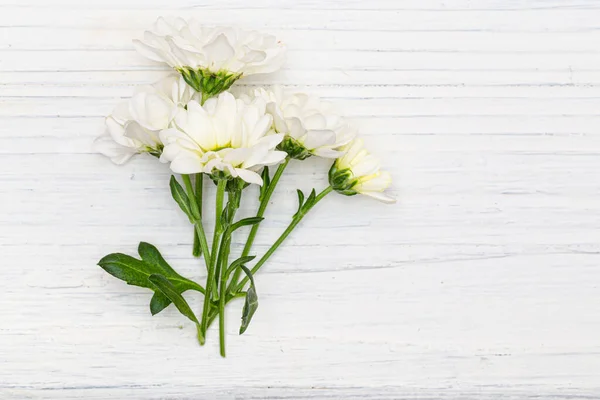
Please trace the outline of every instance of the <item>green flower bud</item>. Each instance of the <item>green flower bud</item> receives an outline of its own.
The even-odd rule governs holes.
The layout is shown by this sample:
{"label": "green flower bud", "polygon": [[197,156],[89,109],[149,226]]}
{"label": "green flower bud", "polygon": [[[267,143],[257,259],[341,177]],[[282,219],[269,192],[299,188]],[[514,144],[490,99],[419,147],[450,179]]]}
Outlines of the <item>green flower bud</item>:
{"label": "green flower bud", "polygon": [[331,187],[337,192],[344,195],[351,196],[356,195],[358,192],[352,188],[357,184],[358,180],[354,177],[352,171],[348,168],[342,169],[338,169],[337,162],[334,162],[332,166],[329,171],[329,182]]}

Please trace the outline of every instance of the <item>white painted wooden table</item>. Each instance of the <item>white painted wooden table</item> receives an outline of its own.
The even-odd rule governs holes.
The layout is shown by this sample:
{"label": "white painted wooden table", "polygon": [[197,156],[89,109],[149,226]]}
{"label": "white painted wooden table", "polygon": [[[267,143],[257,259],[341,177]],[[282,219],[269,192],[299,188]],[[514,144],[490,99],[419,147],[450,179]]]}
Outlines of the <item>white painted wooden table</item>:
{"label": "white painted wooden table", "polygon": [[[0,356],[0,399],[48,398],[202,398],[459,399],[600,398],[600,0],[236,0],[0,0],[0,8]],[[274,33],[289,45],[289,60],[283,72],[242,81],[248,85],[274,82],[316,93],[338,104],[360,128],[368,143],[395,177],[396,206],[385,206],[366,199],[334,196],[321,203],[257,277],[260,307],[246,335],[237,336],[241,302],[228,308],[228,359],[219,358],[215,329],[204,349],[196,345],[194,328],[173,309],[151,318],[148,291],[127,286],[94,265],[102,255],[115,251],[134,253],[140,239],[155,243],[184,274],[200,279],[203,268],[190,257],[191,228],[169,198],[167,168],[144,156],[120,168],[90,151],[91,140],[103,130],[103,117],[138,84],[151,82],[165,73],[133,52],[131,42],[160,15],[194,16],[209,23],[242,25]],[[315,160],[293,167],[276,194],[255,248],[260,252],[282,231],[295,205],[295,188],[323,187],[326,163]],[[201,299],[187,295],[195,308]]]}

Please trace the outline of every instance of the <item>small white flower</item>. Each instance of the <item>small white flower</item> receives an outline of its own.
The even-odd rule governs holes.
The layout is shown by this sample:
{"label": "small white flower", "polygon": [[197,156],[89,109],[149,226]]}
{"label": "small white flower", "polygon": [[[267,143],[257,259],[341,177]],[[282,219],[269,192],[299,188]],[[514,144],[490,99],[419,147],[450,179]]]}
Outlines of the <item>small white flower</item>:
{"label": "small white flower", "polygon": [[202,107],[197,101],[188,102],[187,109],[180,108],[174,122],[174,128],[161,131],[160,136],[165,146],[160,160],[171,163],[170,167],[173,171],[181,174],[204,173],[211,174],[221,172],[228,176],[238,177],[247,182],[262,185],[262,179],[256,171],[265,166],[278,164],[286,158],[286,152],[274,150],[284,137],[271,131],[272,119],[270,115],[266,114],[264,102],[259,100],[249,103],[234,97],[230,92],[223,92],[218,97],[207,100]]}
{"label": "small white flower", "polygon": [[354,195],[358,193],[369,196],[386,203],[395,203],[395,199],[383,193],[391,184],[391,177],[389,173],[384,171],[380,171],[380,161],[363,148],[363,141],[360,139],[356,139],[344,147],[345,154],[335,161],[329,173],[329,181],[332,188],[340,193],[347,195]]}
{"label": "small white flower", "polygon": [[180,75],[172,74],[152,85],[143,86],[137,89],[131,99],[122,102],[117,106],[111,115],[106,118],[106,133],[94,141],[94,150],[108,157],[116,164],[123,164],[135,154],[145,152],[159,157],[163,146],[158,135],[160,131],[169,127],[179,107],[187,104],[192,97],[193,92]]}
{"label": "small white flower", "polygon": [[274,36],[230,27],[207,27],[192,19],[188,22],[180,18],[166,19],[161,17],[156,22],[152,30],[144,33],[143,40],[134,40],[135,47],[144,56],[154,61],[163,62],[176,69],[183,74],[187,82],[199,92],[209,93],[204,97],[208,98],[228,89],[234,81],[244,75],[273,72],[280,68],[285,60],[285,47]]}
{"label": "small white flower", "polygon": [[273,116],[273,127],[275,131],[287,135],[281,146],[292,158],[304,159],[311,155],[327,158],[336,158],[344,154],[338,149],[352,140],[355,136],[355,131],[346,123],[344,119],[335,113],[331,104],[320,100],[318,97],[308,95],[303,93],[287,94],[279,87],[275,87],[273,91],[267,91],[261,88],[254,90],[254,98],[262,98],[267,104],[267,112]]}

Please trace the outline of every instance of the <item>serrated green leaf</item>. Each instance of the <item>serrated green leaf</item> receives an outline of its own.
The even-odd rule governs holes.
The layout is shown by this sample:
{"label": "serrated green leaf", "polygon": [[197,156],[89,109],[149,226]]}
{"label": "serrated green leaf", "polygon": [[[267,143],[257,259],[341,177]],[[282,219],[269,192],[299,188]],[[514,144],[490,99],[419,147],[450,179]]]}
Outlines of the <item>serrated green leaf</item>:
{"label": "serrated green leaf", "polygon": [[195,223],[194,222],[193,214],[191,208],[190,201],[184,189],[174,176],[171,176],[170,183],[170,190],[173,198],[177,203],[182,211],[187,215],[191,223]]}
{"label": "serrated green leaf", "polygon": [[164,276],[159,274],[152,274],[148,279],[158,290],[174,304],[181,314],[185,316],[193,322],[199,324],[198,320],[186,301],[173,284]]}
{"label": "serrated green leaf", "polygon": [[242,270],[246,273],[250,281],[250,286],[246,293],[244,306],[242,313],[242,323],[240,327],[239,333],[240,335],[244,333],[248,327],[250,323],[252,318],[258,307],[258,299],[253,278],[252,274],[250,270],[244,266],[241,266]]}

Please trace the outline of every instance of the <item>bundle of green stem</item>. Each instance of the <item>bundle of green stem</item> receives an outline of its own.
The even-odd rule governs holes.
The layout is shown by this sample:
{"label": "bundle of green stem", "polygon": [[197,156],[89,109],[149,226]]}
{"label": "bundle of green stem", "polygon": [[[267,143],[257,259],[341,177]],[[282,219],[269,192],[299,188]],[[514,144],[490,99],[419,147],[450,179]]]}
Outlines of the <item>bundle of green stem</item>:
{"label": "bundle of green stem", "polygon": [[[274,175],[270,179],[268,167],[263,172],[263,185],[260,192],[258,209],[255,217],[237,220],[235,218],[246,185],[243,181],[222,176],[211,176],[216,185],[216,200],[212,244],[209,248],[202,217],[203,189],[203,174],[196,174],[193,185],[190,175],[182,175],[189,207],[184,203],[182,210],[190,215],[195,228],[194,243],[194,254],[203,257],[207,271],[204,300],[201,316],[198,325],[198,336],[200,343],[204,344],[208,328],[215,319],[219,318],[220,355],[225,356],[225,306],[233,299],[243,297],[245,301],[240,329],[240,335],[245,331],[258,305],[253,276],[274,253],[307,213],[311,209],[332,190],[330,186],[317,195],[314,191],[305,200],[303,194],[299,191],[299,209],[293,216],[288,226],[262,257],[249,269],[246,265],[253,261],[255,257],[250,255],[260,225],[275,188],[290,160],[286,159],[277,169]],[[234,261],[230,263],[232,236],[236,230],[244,226],[251,226],[241,255]],[[172,190],[177,183],[172,179]],[[246,285],[250,282],[250,287],[245,290]],[[242,274],[246,275],[241,281]]]}

